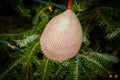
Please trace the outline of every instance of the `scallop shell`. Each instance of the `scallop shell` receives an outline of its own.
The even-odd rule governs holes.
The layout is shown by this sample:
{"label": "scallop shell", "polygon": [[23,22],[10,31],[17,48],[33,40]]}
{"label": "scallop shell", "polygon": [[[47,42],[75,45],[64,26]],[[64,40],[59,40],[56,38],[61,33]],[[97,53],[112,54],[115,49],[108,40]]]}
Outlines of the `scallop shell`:
{"label": "scallop shell", "polygon": [[81,46],[82,38],[82,31],[80,23],[74,12],[71,10],[66,10],[66,11],[59,15],[51,19],[47,25],[46,26],[42,34],[40,39],[41,49],[42,51],[46,56],[47,57],[53,60],[57,61],[61,61],[66,60],[70,58],[74,57],[79,50]]}

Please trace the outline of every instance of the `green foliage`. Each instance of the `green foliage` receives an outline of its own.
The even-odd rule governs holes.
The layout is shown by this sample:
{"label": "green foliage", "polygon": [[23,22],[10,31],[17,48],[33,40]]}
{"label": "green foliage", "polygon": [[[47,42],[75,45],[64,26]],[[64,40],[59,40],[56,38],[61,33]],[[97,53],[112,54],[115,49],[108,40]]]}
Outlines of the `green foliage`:
{"label": "green foliage", "polygon": [[38,74],[39,78],[39,79],[43,80],[47,80],[51,78],[52,78],[52,77],[54,70],[52,69],[55,69],[55,64],[51,61],[49,59],[43,58],[45,59],[41,60],[41,63],[39,67],[38,68],[38,72],[39,76]]}
{"label": "green foliage", "polygon": [[91,52],[90,54],[90,58],[91,57],[98,60],[102,62],[104,61],[116,63],[120,60],[117,58],[117,57],[105,54],[101,54],[96,52]]}
{"label": "green foliage", "polygon": [[77,0],[79,1],[76,0],[74,1],[73,10],[81,12],[86,10],[88,6],[87,1],[88,0]]}
{"label": "green foliage", "polygon": [[18,14],[22,16],[23,17],[27,17],[25,16],[29,17],[30,16],[29,13],[30,15],[30,10],[23,7],[19,5],[18,4],[16,8],[15,8],[17,12],[18,10]]}
{"label": "green foliage", "polygon": [[26,45],[32,42],[33,41],[38,38],[39,35],[31,35],[26,38],[22,40],[15,40],[17,45],[21,48],[24,47],[28,46]]}
{"label": "green foliage", "polygon": [[[79,62],[77,62],[81,64],[79,64],[82,70],[80,70],[82,74],[83,73],[87,75],[85,76],[87,76],[89,80],[91,80],[96,77],[93,77],[96,75],[104,76],[102,77],[108,77],[109,74],[111,74],[111,70],[109,70],[111,66],[109,65],[112,61],[112,63],[116,63],[120,60],[114,56],[112,56],[104,54],[93,52],[88,53],[90,54],[79,54],[79,56],[81,63]],[[95,73],[94,74],[94,76],[91,76],[90,77],[91,73]],[[106,64],[108,65],[110,66],[106,66]],[[84,79],[84,77],[81,78]],[[78,59],[77,61],[79,61]],[[94,79],[96,80],[98,79]]]}
{"label": "green foliage", "polygon": [[[102,64],[94,59],[84,55],[80,55],[81,59],[82,62],[85,67],[86,70],[94,71],[95,73],[105,77],[107,77],[110,73]],[[89,72],[88,71],[88,73],[89,73]]]}
{"label": "green foliage", "polygon": [[106,37],[106,38],[110,40],[115,38],[118,37],[119,37],[120,33],[120,28],[118,28],[114,31],[111,32],[113,33],[108,33]]}
{"label": "green foliage", "polygon": [[27,7],[22,1],[18,0],[10,0],[12,1],[7,0],[7,2],[11,4],[11,5],[18,14],[22,17],[30,17],[30,9],[25,8]]}
{"label": "green foliage", "polygon": [[[8,68],[5,67],[4,70],[0,70],[1,71],[0,80],[15,80],[13,79],[20,80],[72,80],[99,80],[99,76],[103,78],[103,77],[107,79],[109,74],[113,73],[115,71],[112,71],[113,65],[118,63],[119,61],[118,57],[116,57],[117,55],[112,56],[111,54],[113,54],[115,50],[112,46],[113,44],[108,42],[110,39],[115,40],[120,38],[119,35],[120,34],[119,21],[120,16],[119,15],[120,11],[118,8],[120,7],[115,7],[111,6],[106,3],[102,2],[99,0],[75,0],[73,3],[73,12],[74,10],[77,16],[80,21],[83,31],[83,41],[82,46],[79,52],[77,59],[74,58],[66,61],[60,62],[53,61],[45,57],[42,53],[40,49],[39,38],[41,35],[46,25],[51,18],[62,12],[61,8],[62,9],[65,9],[65,1],[62,2],[62,4],[55,3],[47,0],[44,1],[40,0],[33,0],[33,3],[29,6],[24,3],[24,0],[16,0],[8,1],[17,14],[19,14],[22,19],[29,18],[30,22],[31,26],[24,29],[26,30],[20,29],[20,31],[16,33],[2,32],[2,29],[0,35],[0,36],[2,40],[9,41],[10,43],[14,43],[21,51],[22,49],[22,54],[17,51],[12,51],[12,53],[19,53],[19,55],[17,61],[15,58],[15,62]],[[111,52],[106,49],[107,45],[103,44],[106,43],[111,44],[111,45],[113,52],[111,50]],[[52,5],[53,7],[53,12],[50,12],[48,7]],[[6,50],[6,48],[2,50]],[[9,46],[8,43],[7,46]],[[103,3],[105,4],[100,4]]]}
{"label": "green foliage", "polygon": [[3,80],[8,73],[9,72],[14,68],[15,68],[20,61],[22,59],[18,60],[5,71],[1,74],[3,75],[0,75],[0,80]]}

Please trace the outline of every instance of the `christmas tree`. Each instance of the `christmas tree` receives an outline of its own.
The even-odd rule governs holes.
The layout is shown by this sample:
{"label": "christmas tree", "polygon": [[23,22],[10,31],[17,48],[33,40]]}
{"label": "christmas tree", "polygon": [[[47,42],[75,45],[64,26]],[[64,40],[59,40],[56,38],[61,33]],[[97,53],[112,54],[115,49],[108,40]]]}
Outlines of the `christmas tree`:
{"label": "christmas tree", "polygon": [[[114,1],[100,0],[59,0],[61,1],[55,0],[5,0],[0,2],[0,50],[1,54],[0,59],[0,80],[92,80],[115,79],[119,79],[120,70],[119,69],[120,65],[119,62],[120,54],[119,56],[120,49],[119,45],[120,33],[120,11],[119,0]],[[65,28],[63,33],[65,37],[55,38],[56,36],[60,35],[61,37],[62,32],[60,33],[54,33],[51,37],[47,36],[42,42],[46,41],[42,46],[39,40],[43,34],[47,24],[49,24],[49,21],[68,10],[71,10],[70,14],[74,13],[75,19],[79,20],[74,20],[70,18],[70,22],[68,19],[67,25],[72,25],[71,27]],[[56,30],[62,29],[63,32],[63,27],[55,25],[60,24],[58,20],[58,23],[55,22],[54,21],[50,27],[57,26],[51,30],[48,27],[49,34],[51,34]],[[78,24],[71,23],[75,21],[81,22],[79,26],[82,30],[79,34],[79,28],[75,28]],[[57,48],[51,48],[51,45],[45,46],[43,45],[50,44],[49,40],[53,40],[52,44],[56,45]],[[65,19],[67,15],[63,17],[60,16],[60,20],[65,24],[67,20]],[[56,55],[60,52],[64,52],[60,54],[63,56],[62,61],[58,59],[61,55]],[[64,44],[60,43],[61,48],[57,47],[59,42],[64,42],[65,39],[66,41]],[[48,56],[51,56],[53,51],[56,51],[54,58]],[[68,52],[64,51],[64,46]],[[82,35],[82,37],[79,38],[79,35]],[[75,46],[79,44],[77,48]],[[75,35],[71,34],[75,33]],[[72,44],[77,43],[74,45]],[[47,52],[47,54],[44,53]]]}

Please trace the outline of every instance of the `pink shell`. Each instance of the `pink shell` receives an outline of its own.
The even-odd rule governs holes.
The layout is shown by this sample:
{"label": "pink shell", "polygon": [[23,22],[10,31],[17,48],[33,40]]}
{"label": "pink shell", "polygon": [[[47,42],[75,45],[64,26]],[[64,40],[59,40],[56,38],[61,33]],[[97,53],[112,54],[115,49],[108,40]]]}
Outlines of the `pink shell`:
{"label": "pink shell", "polygon": [[51,19],[47,25],[46,26],[44,30],[40,39],[41,49],[46,56],[47,57],[53,60],[60,61],[66,60],[70,58],[74,57],[79,50],[81,46],[82,38],[82,31],[80,23],[74,12],[71,10],[66,10],[66,11],[59,15]]}

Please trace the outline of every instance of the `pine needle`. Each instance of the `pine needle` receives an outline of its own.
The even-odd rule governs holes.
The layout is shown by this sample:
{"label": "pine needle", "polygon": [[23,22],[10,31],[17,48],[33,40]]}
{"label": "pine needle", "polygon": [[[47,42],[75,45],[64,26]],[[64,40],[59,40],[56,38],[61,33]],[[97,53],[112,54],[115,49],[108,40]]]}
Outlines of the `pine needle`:
{"label": "pine needle", "polygon": [[44,69],[42,80],[45,80],[45,77],[47,69],[49,59],[47,57],[46,63]]}

